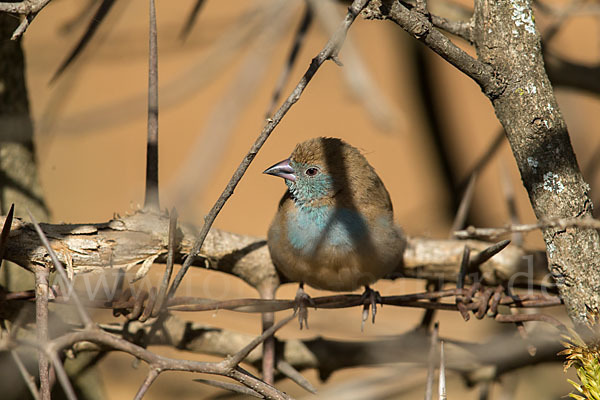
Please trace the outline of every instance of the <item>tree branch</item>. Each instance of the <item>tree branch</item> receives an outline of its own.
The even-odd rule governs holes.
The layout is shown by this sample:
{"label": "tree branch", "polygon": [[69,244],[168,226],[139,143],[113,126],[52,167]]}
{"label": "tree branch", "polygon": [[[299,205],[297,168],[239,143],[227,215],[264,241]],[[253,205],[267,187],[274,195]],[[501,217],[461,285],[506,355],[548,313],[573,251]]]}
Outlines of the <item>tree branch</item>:
{"label": "tree branch", "polygon": [[270,399],[286,400],[290,398],[286,394],[243,371],[238,365],[245,355],[255,348],[267,337],[274,334],[277,330],[293,319],[295,315],[291,315],[275,325],[253,340],[246,346],[237,352],[232,357],[220,362],[202,362],[171,358],[158,355],[136,344],[129,342],[118,336],[96,329],[87,328],[80,332],[68,333],[53,340],[44,346],[33,342],[28,344],[44,349],[53,359],[58,359],[57,354],[74,346],[78,343],[89,342],[127,353],[149,364],[151,370],[139,391],[136,398],[141,397],[159,373],[166,371],[179,371],[198,372],[226,376],[234,379],[253,390]]}
{"label": "tree branch", "polygon": [[600,79],[597,78],[600,76],[600,63],[593,65],[585,65],[571,62],[549,52],[550,51],[544,51],[544,60],[548,76],[554,86],[565,86],[588,92],[596,95],[600,94]]}
{"label": "tree branch", "polygon": [[146,161],[146,181],[144,207],[156,212],[160,210],[159,192],[158,143],[159,126],[158,125],[158,58],[156,16],[154,0],[149,0],[149,57],[148,92],[147,119],[147,138]]}
{"label": "tree branch", "polygon": [[48,4],[52,0],[23,0],[19,2],[0,2],[0,12],[6,12],[15,14],[28,15],[37,13]]}
{"label": "tree branch", "polygon": [[23,0],[19,2],[0,2],[0,12],[12,13],[21,15],[21,22],[14,31],[11,37],[11,40],[16,40],[20,38],[26,30],[31,22],[41,10],[43,8],[51,1],[49,0]]}
{"label": "tree branch", "polygon": [[[106,272],[119,268],[131,268],[150,260],[156,263],[166,263],[169,239],[169,218],[141,211],[128,216],[116,218],[106,223],[90,224],[41,224],[41,228],[51,240],[51,245],[61,263],[71,268],[77,275],[89,272]],[[253,287],[259,289],[264,286],[277,287],[282,280],[272,263],[265,240],[219,230],[211,229],[199,256],[194,265],[205,267],[237,276]],[[414,237],[407,237],[403,263],[390,278],[402,277],[456,282],[460,260],[464,246],[469,246],[475,257],[493,244],[474,240],[442,240]],[[527,251],[511,244],[501,252],[478,267],[482,283],[496,285],[511,279],[517,284],[552,285],[552,281],[547,275],[544,253]],[[33,225],[15,217],[6,246],[5,258],[27,268],[31,265],[43,265],[47,262],[48,252],[40,243]],[[178,226],[174,256],[175,261],[180,263],[195,241],[195,228],[182,224]],[[0,217],[0,225],[4,222],[5,217]]]}
{"label": "tree branch", "polygon": [[[395,0],[374,0],[363,14],[368,18],[391,19],[446,60],[476,81],[493,104],[497,116],[504,128],[535,214],[539,220],[591,217],[592,203],[589,194],[589,187],[582,178],[566,127],[544,68],[539,34],[536,30],[530,0],[517,0],[509,2],[498,2],[494,0],[479,0],[475,2],[472,32],[473,42],[478,53],[477,61],[457,47],[434,27],[425,16]],[[549,261],[549,269],[557,283],[571,318],[575,323],[586,323],[587,310],[600,310],[600,240],[598,231],[592,228],[571,227],[565,230],[554,227],[542,228]]]}
{"label": "tree branch", "polygon": [[[49,285],[48,281],[49,273],[47,268],[43,267],[38,267],[35,272],[36,292],[36,322],[37,340],[44,346],[48,340],[48,299]],[[38,358],[40,385],[40,398],[43,400],[50,400],[50,393],[49,360],[45,353],[40,350]]]}
{"label": "tree branch", "polygon": [[504,90],[502,84],[497,80],[493,70],[490,66],[470,56],[434,27],[433,23],[424,15],[416,10],[407,8],[398,1],[382,0],[372,0],[362,13],[366,19],[388,19],[394,22],[418,40],[422,42],[447,61],[478,83],[484,93],[491,99],[496,97]]}
{"label": "tree branch", "polygon": [[431,21],[434,26],[463,39],[472,44],[472,21],[451,21],[443,17],[431,14]]}
{"label": "tree branch", "polygon": [[[492,0],[480,0],[475,3],[474,22],[474,41],[480,61],[490,65],[506,88],[498,97],[492,99],[496,114],[504,128],[533,209],[539,221],[568,218],[589,218],[593,207],[589,194],[589,187],[582,177],[569,137],[566,124],[561,114],[544,67],[540,39],[534,20],[530,2],[526,0],[499,2]],[[550,226],[542,229],[549,261],[549,270],[557,282],[559,291],[564,300],[570,317],[575,323],[585,324],[587,311],[600,309],[600,240],[597,229],[574,226],[566,229]]]}
{"label": "tree branch", "polygon": [[[430,347],[430,337],[421,331],[410,331],[391,338],[352,342],[334,340],[320,337],[309,339],[286,339],[279,342],[280,350],[283,360],[297,370],[316,369],[322,379],[327,379],[333,372],[346,368],[361,366],[408,362],[427,368],[429,361],[424,355]],[[497,378],[503,374],[523,367],[549,361],[563,361],[555,354],[562,349],[555,333],[531,332],[531,341],[526,342],[512,334],[496,336],[486,342],[474,344],[445,339],[447,362],[447,368],[462,373],[468,381],[473,383]],[[163,332],[159,335],[147,336],[151,325],[138,322],[129,322],[125,328],[119,324],[102,327],[112,332],[126,335],[149,345],[166,345],[193,352],[218,356],[226,356],[237,352],[254,337],[249,335],[179,319],[175,316],[171,316],[165,322]],[[245,362],[258,367],[261,362],[261,352],[257,349],[249,354]],[[76,351],[98,350],[97,346],[84,342],[79,342],[75,347]],[[538,350],[535,356],[529,356],[528,347],[532,343]]]}

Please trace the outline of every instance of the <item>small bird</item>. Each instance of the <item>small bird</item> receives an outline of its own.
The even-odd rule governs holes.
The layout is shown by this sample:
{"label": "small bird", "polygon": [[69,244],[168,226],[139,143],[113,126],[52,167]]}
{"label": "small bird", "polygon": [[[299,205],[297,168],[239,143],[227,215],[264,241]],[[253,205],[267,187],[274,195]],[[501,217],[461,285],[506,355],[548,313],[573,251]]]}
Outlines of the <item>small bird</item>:
{"label": "small bird", "polygon": [[[315,288],[335,291],[352,291],[363,286],[373,308],[373,321],[378,294],[368,286],[400,266],[405,243],[401,229],[394,224],[392,204],[388,192],[378,175],[359,150],[338,138],[319,137],[297,144],[290,157],[266,169],[264,173],[284,178],[288,189],[280,201],[277,213],[269,229],[267,243],[274,264],[289,280],[301,282],[295,301],[311,301],[302,288],[305,283]],[[368,302],[363,311],[363,324],[368,314]],[[300,326],[306,318],[301,307]]]}

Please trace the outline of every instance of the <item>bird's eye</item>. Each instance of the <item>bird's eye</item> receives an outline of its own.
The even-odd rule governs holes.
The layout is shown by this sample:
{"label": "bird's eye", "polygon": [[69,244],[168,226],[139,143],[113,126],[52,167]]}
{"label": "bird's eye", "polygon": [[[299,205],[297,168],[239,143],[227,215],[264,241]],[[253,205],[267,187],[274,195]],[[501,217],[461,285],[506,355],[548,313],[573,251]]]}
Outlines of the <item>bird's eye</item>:
{"label": "bird's eye", "polygon": [[320,171],[316,168],[312,167],[307,169],[306,168],[305,174],[308,176],[314,176],[318,174],[319,172]]}

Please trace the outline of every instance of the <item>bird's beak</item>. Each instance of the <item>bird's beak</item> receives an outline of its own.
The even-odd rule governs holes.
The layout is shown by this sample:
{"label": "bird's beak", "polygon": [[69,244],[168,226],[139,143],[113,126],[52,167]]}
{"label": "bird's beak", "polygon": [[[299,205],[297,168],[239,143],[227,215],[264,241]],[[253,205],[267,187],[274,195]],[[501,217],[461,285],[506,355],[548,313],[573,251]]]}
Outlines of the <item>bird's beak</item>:
{"label": "bird's beak", "polygon": [[290,159],[288,158],[266,169],[263,173],[268,174],[286,179],[291,181],[295,181],[296,177],[294,174],[294,170],[290,164]]}

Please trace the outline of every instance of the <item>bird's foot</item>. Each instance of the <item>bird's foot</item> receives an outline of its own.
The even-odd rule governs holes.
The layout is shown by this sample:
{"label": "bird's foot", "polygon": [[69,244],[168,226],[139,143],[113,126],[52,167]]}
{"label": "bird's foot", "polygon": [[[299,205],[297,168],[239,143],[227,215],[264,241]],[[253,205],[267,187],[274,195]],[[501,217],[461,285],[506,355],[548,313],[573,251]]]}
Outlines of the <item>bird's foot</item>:
{"label": "bird's foot", "polygon": [[314,300],[304,291],[302,283],[297,290],[294,302],[294,311],[298,316],[299,325],[301,330],[303,327],[303,323],[306,327],[306,329],[309,329],[308,322],[308,311],[307,307],[310,306],[317,308]]}
{"label": "bird's foot", "polygon": [[368,286],[365,286],[365,290],[361,297],[362,302],[364,303],[362,315],[361,327],[361,331],[363,331],[365,322],[368,318],[370,307],[372,310],[372,323],[375,324],[375,318],[377,310],[377,303],[381,304],[383,307],[381,295],[376,291],[372,289]]}

